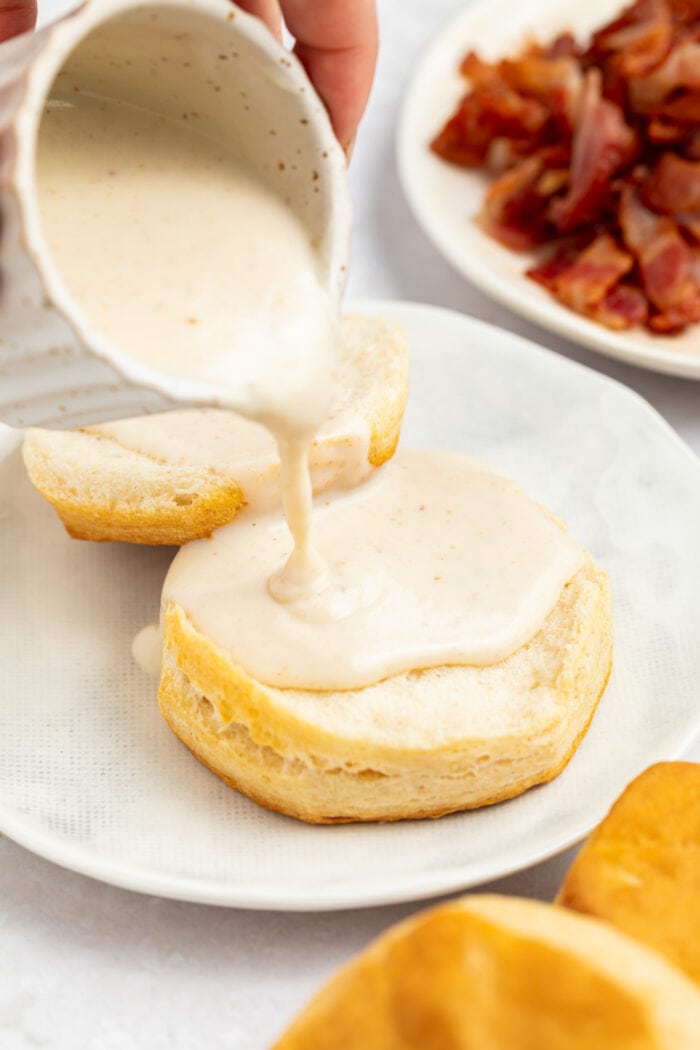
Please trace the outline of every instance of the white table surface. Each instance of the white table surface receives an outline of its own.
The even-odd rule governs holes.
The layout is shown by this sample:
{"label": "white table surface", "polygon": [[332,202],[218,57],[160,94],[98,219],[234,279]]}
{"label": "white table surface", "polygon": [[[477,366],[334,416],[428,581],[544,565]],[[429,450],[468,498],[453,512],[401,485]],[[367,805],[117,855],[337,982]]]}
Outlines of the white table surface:
{"label": "white table surface", "polygon": [[[379,932],[417,908],[413,905],[314,915],[245,912],[159,900],[109,887],[54,866],[0,837],[0,1049],[11,1050],[40,1047],[55,1050],[200,1050],[263,1050],[324,979]],[[398,182],[394,160],[394,129],[403,88],[423,45],[464,0],[379,0],[382,42],[377,80],[353,158],[351,182],[355,209],[354,247],[349,296],[419,300],[455,308],[523,335],[625,382],[647,398],[670,422],[694,450],[700,454],[700,383],[664,377],[627,367],[577,347],[519,319],[463,282],[432,248],[411,217]],[[550,900],[575,852],[571,852],[493,885],[489,889]],[[45,0],[40,4],[42,22],[73,6],[64,0]],[[700,761],[700,745],[689,756]]]}

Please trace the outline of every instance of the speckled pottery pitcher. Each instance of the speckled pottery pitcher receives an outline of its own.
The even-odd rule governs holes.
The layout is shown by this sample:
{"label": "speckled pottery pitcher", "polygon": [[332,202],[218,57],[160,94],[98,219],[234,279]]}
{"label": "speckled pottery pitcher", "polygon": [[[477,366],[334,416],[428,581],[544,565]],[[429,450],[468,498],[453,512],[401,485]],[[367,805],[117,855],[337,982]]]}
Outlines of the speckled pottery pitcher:
{"label": "speckled pottery pitcher", "polygon": [[186,381],[164,375],[129,358],[90,325],[66,289],[43,236],[35,183],[35,151],[44,105],[57,78],[79,91],[89,91],[174,115],[196,110],[200,130],[220,141],[285,199],[306,225],[317,247],[330,293],[341,294],[349,240],[350,210],[345,178],[345,158],[333,134],[328,116],[299,62],[276,41],[262,23],[221,0],[92,0],[80,9],[47,29],[0,44],[0,420],[14,426],[72,427],[190,404],[217,404],[215,392],[194,391]]}

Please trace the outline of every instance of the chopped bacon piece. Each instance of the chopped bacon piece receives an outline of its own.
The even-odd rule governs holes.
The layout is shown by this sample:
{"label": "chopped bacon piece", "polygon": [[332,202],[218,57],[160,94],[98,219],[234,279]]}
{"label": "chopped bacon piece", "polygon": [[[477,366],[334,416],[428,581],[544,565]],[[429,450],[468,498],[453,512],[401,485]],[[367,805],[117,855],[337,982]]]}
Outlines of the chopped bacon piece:
{"label": "chopped bacon piece", "polygon": [[569,189],[566,195],[552,202],[548,216],[561,232],[568,232],[577,227],[597,220],[609,196],[610,181],[615,174],[633,160],[636,150],[636,138],[633,131],[626,123],[621,109],[601,96],[601,76],[599,70],[591,69],[586,75],[581,103],[581,111],[574,138]]}
{"label": "chopped bacon piece", "polygon": [[539,101],[546,105],[552,117],[563,122],[567,130],[573,126],[583,84],[583,76],[578,62],[568,55],[560,58],[531,57],[514,60],[505,60],[500,63],[500,72],[503,78],[514,90]]}
{"label": "chopped bacon piece", "polygon": [[538,100],[521,95],[504,84],[483,86],[477,95],[484,112],[484,118],[494,136],[531,139],[538,135],[548,120],[548,111]]}
{"label": "chopped bacon piece", "polygon": [[634,263],[632,256],[618,246],[610,235],[602,233],[579,256],[571,265],[554,279],[552,290],[559,300],[578,312],[586,312],[604,298],[607,294],[632,267]]}
{"label": "chopped bacon piece", "polygon": [[625,244],[635,256],[646,295],[658,312],[649,322],[656,331],[672,332],[681,330],[688,324],[700,320],[700,289],[694,269],[692,252],[680,233],[677,223],[670,217],[656,214],[645,207],[634,188],[628,185],[622,193],[619,218]]}
{"label": "chopped bacon piece", "polygon": [[628,284],[621,283],[615,287],[599,302],[587,311],[590,318],[614,330],[625,330],[637,325],[645,324],[648,318],[648,302],[643,292],[638,288]]}
{"label": "chopped bacon piece", "polygon": [[543,198],[537,191],[537,185],[542,173],[542,160],[538,155],[521,162],[492,184],[487,194],[480,218],[481,225],[496,239],[515,250],[521,250],[534,246],[545,238],[547,198]]}
{"label": "chopped bacon piece", "polygon": [[671,215],[676,214],[698,213],[697,217],[700,221],[700,162],[687,160],[671,152],[666,152],[661,157],[644,183],[641,196],[645,204],[655,211]]}
{"label": "chopped bacon piece", "polygon": [[481,59],[476,52],[470,51],[464,57],[460,66],[460,71],[464,77],[468,78],[471,84],[473,90],[487,83],[499,80],[498,63],[488,63]]}
{"label": "chopped bacon piece", "polygon": [[464,166],[482,165],[487,157],[491,143],[495,138],[522,139],[526,145],[535,145],[548,118],[548,111],[537,99],[523,98],[503,84],[488,82],[464,98],[457,111],[431,144],[431,148],[443,158]]}
{"label": "chopped bacon piece", "polygon": [[678,44],[661,64],[646,76],[631,79],[628,86],[631,107],[638,112],[648,112],[661,105],[672,92],[680,88],[700,88],[700,43],[689,39]]}
{"label": "chopped bacon piece", "polygon": [[537,270],[530,270],[529,274],[550,289],[561,302],[580,313],[586,313],[597,304],[601,302],[622,277],[632,269],[634,262],[631,255],[619,247],[610,235],[602,234],[595,238],[588,247],[574,258],[568,260],[564,257],[557,258]]}
{"label": "chopped bacon piece", "polygon": [[572,237],[561,243],[555,253],[526,271],[526,275],[549,290],[553,290],[555,280],[567,269],[569,268],[579,255],[591,242],[590,236],[583,235],[578,237]]}
{"label": "chopped bacon piece", "polygon": [[618,75],[624,78],[643,75],[664,59],[670,49],[673,33],[673,25],[670,12],[663,0],[639,0],[623,11],[619,18],[593,35],[589,57],[600,58],[606,56]]}
{"label": "chopped bacon piece", "polygon": [[467,96],[462,102],[457,112],[443,127],[431,142],[431,149],[445,160],[464,167],[479,167],[485,162],[490,147],[491,135],[489,129],[479,124],[479,112],[473,105],[471,96]]}
{"label": "chopped bacon piece", "polygon": [[557,278],[569,268],[575,259],[576,255],[569,252],[557,253],[545,262],[539,264],[527,270],[526,275],[552,292]]}
{"label": "chopped bacon piece", "polygon": [[560,191],[568,176],[568,168],[561,166],[568,164],[569,155],[567,147],[548,147],[518,163],[494,182],[488,190],[479,220],[486,231],[495,238],[515,250],[524,250],[551,238],[553,232],[548,217],[548,208],[554,194]]}

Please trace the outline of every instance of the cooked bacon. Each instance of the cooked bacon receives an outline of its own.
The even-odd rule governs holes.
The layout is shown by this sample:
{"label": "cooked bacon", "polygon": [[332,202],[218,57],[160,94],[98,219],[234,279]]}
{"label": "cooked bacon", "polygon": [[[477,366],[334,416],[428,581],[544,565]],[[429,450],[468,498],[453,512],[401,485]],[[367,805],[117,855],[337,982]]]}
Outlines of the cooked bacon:
{"label": "cooked bacon", "polygon": [[635,111],[641,113],[654,110],[662,104],[672,92],[682,88],[700,89],[700,43],[688,38],[680,42],[660,65],[647,75],[631,79],[628,84],[630,104]]}
{"label": "cooked bacon", "polygon": [[568,148],[555,146],[542,149],[532,156],[520,161],[494,182],[489,188],[479,220],[484,229],[492,236],[514,250],[523,250],[550,239],[554,233],[548,218],[548,208],[554,194],[560,191],[568,178],[568,165],[570,158]]}
{"label": "cooked bacon", "polygon": [[658,312],[649,321],[656,331],[675,332],[700,319],[700,290],[693,264],[693,254],[682,236],[674,219],[654,213],[645,207],[634,187],[626,186],[621,197],[619,219],[624,242],[636,259],[645,293]]}
{"label": "cooked bacon", "polygon": [[432,142],[431,148],[445,159],[463,166],[479,166],[485,162],[492,141],[497,138],[520,139],[526,147],[530,148],[539,141],[541,131],[549,118],[545,107],[535,99],[525,98],[501,83],[488,81],[463,99],[458,110]]}
{"label": "cooked bacon", "polygon": [[517,55],[488,63],[472,50],[460,66],[469,88],[453,115],[431,145],[435,152],[456,164],[487,168],[499,176],[488,191],[479,220],[489,234],[514,250],[550,245],[554,249],[547,259],[530,268],[527,274],[569,307],[615,330],[642,323],[655,332],[670,334],[700,320],[700,0],[635,0],[581,46],[568,32],[548,42],[529,42]]}
{"label": "cooked bacon", "polygon": [[545,106],[536,99],[523,96],[508,86],[501,83],[482,87],[477,96],[483,109],[483,118],[490,128],[493,135],[514,138],[533,139],[537,137],[544,127],[549,115]]}
{"label": "cooked bacon", "polygon": [[632,256],[618,246],[613,238],[606,233],[597,237],[578,257],[571,265],[556,276],[552,282],[552,290],[559,300],[578,312],[584,313],[603,300],[608,293],[634,265]]}
{"label": "cooked bacon", "polygon": [[654,211],[671,215],[684,215],[697,212],[696,218],[700,221],[700,162],[687,160],[674,153],[666,152],[661,157],[642,186],[642,198],[645,204]]}
{"label": "cooked bacon", "polygon": [[431,142],[431,149],[445,160],[463,167],[478,167],[484,163],[488,154],[492,137],[488,128],[480,125],[478,108],[474,107],[471,95],[461,101],[459,109],[447,122]]}
{"label": "cooked bacon", "polygon": [[562,274],[575,262],[578,252],[569,250],[564,250],[556,253],[547,260],[527,270],[526,275],[550,291],[554,290],[556,280]]}
{"label": "cooked bacon", "polygon": [[557,58],[535,56],[514,60],[505,60],[500,63],[500,72],[505,82],[514,90],[539,101],[547,107],[551,117],[564,122],[567,130],[573,126],[583,84],[583,75],[579,64],[571,55]]}
{"label": "cooked bacon", "polygon": [[639,288],[620,282],[631,270],[634,264],[632,256],[621,248],[611,236],[604,234],[598,236],[582,251],[574,245],[567,246],[546,261],[527,271],[527,275],[548,289],[565,305],[613,329],[622,330],[645,322],[648,315],[648,306],[646,298]]}
{"label": "cooked bacon", "polygon": [[636,136],[626,122],[620,108],[601,96],[602,83],[600,72],[594,68],[587,72],[582,95],[579,119],[574,138],[569,188],[566,195],[552,202],[548,217],[562,233],[598,219],[609,197],[610,181],[617,172],[631,162],[636,152]]}
{"label": "cooked bacon", "polygon": [[640,289],[632,285],[621,283],[612,289],[604,298],[589,309],[587,313],[590,318],[614,330],[624,330],[647,322],[649,312],[647,299]]}
{"label": "cooked bacon", "polygon": [[670,11],[663,0],[637,0],[613,22],[594,34],[587,57],[598,59],[606,57],[618,75],[623,78],[642,76],[664,59],[670,49],[673,33],[673,25]]}
{"label": "cooked bacon", "polygon": [[482,212],[479,218],[484,229],[492,236],[507,246],[517,250],[530,248],[546,238],[546,209],[547,199],[538,194],[537,185],[543,170],[542,158],[536,155],[521,162],[492,184],[487,194]]}
{"label": "cooked bacon", "polygon": [[475,51],[469,51],[464,57],[460,66],[460,71],[463,76],[469,79],[470,83],[472,89],[476,89],[480,86],[486,83],[497,81],[499,77],[498,69],[499,63],[489,63],[481,59]]}

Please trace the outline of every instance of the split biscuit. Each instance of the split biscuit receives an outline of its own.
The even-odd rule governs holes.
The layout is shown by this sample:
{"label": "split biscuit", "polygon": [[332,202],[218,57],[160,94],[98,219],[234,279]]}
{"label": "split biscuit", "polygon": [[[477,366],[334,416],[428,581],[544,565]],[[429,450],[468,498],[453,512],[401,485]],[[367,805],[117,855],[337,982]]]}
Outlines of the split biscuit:
{"label": "split biscuit", "polygon": [[[240,475],[255,475],[256,501],[277,499],[279,463],[271,437],[257,424],[243,422],[222,409],[181,411],[69,431],[29,430],[22,451],[31,482],[54,508],[71,537],[99,541],[121,541],[153,545],[178,545],[206,536],[234,519],[249,499]],[[330,416],[311,447],[310,462],[314,489],[318,492],[335,483],[356,481],[357,433],[361,436],[360,460],[366,474],[389,459],[397,446],[408,390],[408,345],[402,329],[388,321],[354,316],[342,320],[337,397]],[[238,445],[242,425],[260,463],[251,473],[250,451],[243,452]]]}

